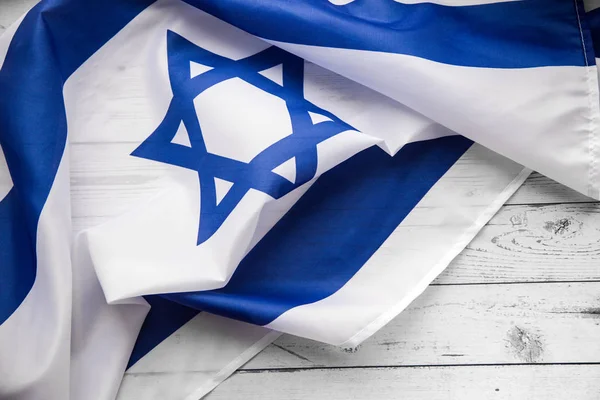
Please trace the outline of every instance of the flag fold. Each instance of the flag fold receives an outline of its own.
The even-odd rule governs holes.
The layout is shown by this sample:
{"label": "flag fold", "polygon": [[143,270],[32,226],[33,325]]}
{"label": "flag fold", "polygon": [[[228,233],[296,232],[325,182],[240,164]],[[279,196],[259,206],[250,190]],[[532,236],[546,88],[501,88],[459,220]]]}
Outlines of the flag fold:
{"label": "flag fold", "polygon": [[289,3],[261,0],[42,0],[2,34],[0,48],[0,397],[10,399],[111,400],[201,398],[283,332],[345,347],[356,347],[401,312],[442,272],[534,170],[595,199],[600,199],[599,134],[600,97],[595,53],[600,45],[600,10],[591,2],[563,0],[488,1],[298,0]]}

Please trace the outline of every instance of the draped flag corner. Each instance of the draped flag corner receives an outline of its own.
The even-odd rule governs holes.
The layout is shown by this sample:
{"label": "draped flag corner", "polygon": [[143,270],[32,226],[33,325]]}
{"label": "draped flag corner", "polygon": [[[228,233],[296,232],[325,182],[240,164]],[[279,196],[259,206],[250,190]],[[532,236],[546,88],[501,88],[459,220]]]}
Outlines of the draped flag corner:
{"label": "draped flag corner", "polygon": [[600,10],[593,1],[550,0],[492,1],[300,0],[282,3],[265,0],[42,0],[0,36],[0,398],[31,400],[197,399],[205,395],[284,332],[339,346],[356,347],[405,309],[451,262],[534,170],[597,200],[600,196],[598,125],[600,110],[596,56],[600,40]]}

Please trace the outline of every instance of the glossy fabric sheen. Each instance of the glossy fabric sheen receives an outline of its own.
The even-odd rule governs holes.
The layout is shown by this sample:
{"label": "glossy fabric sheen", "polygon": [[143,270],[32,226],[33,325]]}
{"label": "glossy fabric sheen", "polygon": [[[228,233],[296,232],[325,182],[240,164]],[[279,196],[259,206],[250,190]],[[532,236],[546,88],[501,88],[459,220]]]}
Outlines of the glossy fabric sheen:
{"label": "glossy fabric sheen", "polygon": [[357,272],[436,182],[473,143],[460,135],[432,140],[407,144],[393,158],[378,147],[367,149],[323,175],[243,260],[226,286],[218,290],[168,295],[166,297],[191,307],[259,325],[266,325],[291,308],[323,299],[336,291]]}
{"label": "glossy fabric sheen", "polygon": [[0,202],[0,213],[5,219],[0,220],[0,232],[7,234],[8,241],[2,240],[0,253],[3,261],[0,265],[0,275],[14,279],[0,279],[0,324],[9,317],[23,300],[33,284],[36,274],[35,254],[37,225],[40,214],[52,185],[66,145],[67,130],[62,93],[62,85],[71,74],[93,53],[136,15],[152,2],[137,0],[124,3],[117,1],[95,1],[55,0],[38,4],[28,13],[15,34],[0,73],[0,134],[0,145],[4,152],[14,186],[7,198]]}
{"label": "glossy fabric sheen", "polygon": [[285,3],[267,0],[186,0],[187,2],[261,38],[282,42],[325,47],[375,51],[410,55],[448,64],[472,67],[497,68],[521,68],[564,65],[581,66],[586,65],[581,45],[581,36],[575,10],[576,2],[561,0],[531,0],[464,6],[450,6],[428,3],[405,4],[391,0],[357,0],[345,5],[336,5],[322,0],[299,0]]}
{"label": "glossy fabric sheen", "polygon": [[[367,4],[361,0],[340,7],[326,2],[293,2],[283,10],[272,3],[257,1],[239,2],[189,1],[194,5],[262,37],[290,42],[404,53],[453,64],[504,68],[551,65],[583,65],[582,56],[577,44],[580,39],[573,18],[574,3],[562,1],[528,1],[453,7],[431,4],[404,4],[387,1]],[[95,1],[48,1],[35,7],[26,17],[15,36],[0,75],[0,86],[3,92],[20,94],[1,99],[0,139],[14,182],[12,192],[0,203],[1,213],[7,219],[2,228],[11,245],[2,247],[4,262],[5,276],[15,277],[1,282],[0,322],[5,320],[25,297],[35,278],[35,259],[30,255],[35,246],[36,223],[64,149],[66,129],[62,100],[61,87],[70,74],[98,48],[151,2],[139,0],[125,4]],[[440,31],[455,33],[452,46],[437,40]],[[461,29],[466,24],[471,27],[466,34]],[[37,52],[26,51],[33,43]],[[545,43],[553,43],[552,48],[541,45]]]}
{"label": "glossy fabric sheen", "polygon": [[[225,287],[214,290],[147,296],[152,308],[142,328],[127,367],[131,366],[202,311],[266,326],[293,308],[321,301],[340,291],[361,269],[443,175],[474,143],[460,135],[407,144],[393,156],[374,145],[327,171],[244,258]],[[325,50],[352,49],[408,56],[438,65],[502,70],[539,67],[584,67],[593,59],[593,48],[581,45],[589,41],[586,21],[578,21],[576,7],[583,7],[580,1],[534,0],[465,6],[451,6],[428,3],[404,4],[389,0],[359,0],[339,6],[324,0],[300,0],[292,2],[257,0],[185,0],[184,7],[194,6],[259,37],[273,41],[314,46]],[[62,86],[83,63],[155,1],[147,0],[47,0],[29,12],[15,34],[0,73],[0,146],[4,152],[14,186],[0,203],[0,327],[20,306],[36,280],[40,226],[53,226],[39,223],[43,209],[46,215],[60,164],[62,178],[70,166],[65,156],[68,135]],[[278,180],[293,188],[311,180],[317,167],[316,152],[296,157],[299,170],[295,187],[277,176]],[[310,109],[333,120],[320,128],[332,126],[336,116],[312,104]],[[291,144],[275,156],[288,159],[295,148]],[[597,15],[590,15],[591,36],[597,36]],[[153,159],[166,156],[161,148],[152,152]],[[224,219],[220,215],[211,232],[219,229]],[[297,129],[309,129],[307,115]],[[304,66],[304,60],[286,53],[297,64]],[[226,200],[216,214],[226,205],[232,209],[238,205]],[[277,84],[267,80],[268,85],[284,92]],[[274,47],[266,52],[285,53]],[[301,82],[295,87],[302,96]]]}

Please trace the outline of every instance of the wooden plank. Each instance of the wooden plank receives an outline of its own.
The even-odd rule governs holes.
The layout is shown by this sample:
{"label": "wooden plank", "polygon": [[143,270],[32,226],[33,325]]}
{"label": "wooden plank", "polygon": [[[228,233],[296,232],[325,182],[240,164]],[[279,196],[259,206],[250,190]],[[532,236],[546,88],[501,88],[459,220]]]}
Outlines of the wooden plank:
{"label": "wooden plank", "polygon": [[600,365],[528,365],[524,366],[485,366],[451,367],[349,369],[297,370],[290,372],[273,371],[256,373],[238,372],[205,398],[209,400],[230,399],[260,400],[303,399],[320,400],[377,399],[444,400],[453,399],[470,400],[493,399],[562,400],[566,399],[593,400],[600,398]]}
{"label": "wooden plank", "polygon": [[26,12],[36,4],[40,0],[2,0],[0,4],[1,8],[0,17],[0,35],[11,25]]}
{"label": "wooden plank", "polygon": [[600,361],[600,346],[597,341],[600,336],[600,283],[547,284],[470,285],[466,286],[432,286],[395,319],[356,349],[344,349],[285,334],[246,365],[243,369],[332,367],[473,364],[547,363],[590,362]]}
{"label": "wooden plank", "polygon": [[434,283],[440,284],[512,282],[559,281],[577,281],[600,280],[600,203],[538,206],[519,206],[503,207],[447,269]]}

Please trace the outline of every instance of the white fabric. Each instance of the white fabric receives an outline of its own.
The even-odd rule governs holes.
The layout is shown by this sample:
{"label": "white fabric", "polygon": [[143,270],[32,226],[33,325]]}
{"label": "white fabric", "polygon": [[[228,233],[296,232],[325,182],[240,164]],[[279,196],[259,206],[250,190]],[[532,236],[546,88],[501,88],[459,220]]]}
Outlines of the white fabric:
{"label": "white fabric", "polygon": [[126,372],[117,400],[152,400],[175,399],[197,400],[210,391],[279,336],[280,334],[265,328],[239,322],[205,313],[201,313],[160,344]]}
{"label": "white fabric", "polygon": [[69,385],[71,319],[71,291],[70,230],[68,163],[68,155],[60,165],[55,181],[39,219],[37,235],[37,274],[33,287],[19,307],[0,327],[0,393],[3,398],[14,399],[68,398]]}
{"label": "white fabric", "polygon": [[71,384],[70,399],[102,400],[115,398],[119,387],[118,383],[122,377],[140,328],[150,307],[142,298],[133,298],[116,305],[107,304],[90,259],[84,236],[78,236],[74,242],[72,255],[73,271],[71,358],[70,380]]}
{"label": "white fabric", "polygon": [[[82,166],[77,153],[72,164],[67,146],[51,191],[40,218],[37,241],[38,257],[38,270],[34,285],[22,304],[0,327],[0,397],[4,399],[37,399],[106,400],[115,398],[133,345],[149,307],[142,298],[129,298],[115,305],[107,304],[91,262],[85,235],[76,234],[98,220],[88,218],[80,224],[76,218],[75,239],[71,241],[71,209],[80,210],[79,197],[75,194],[75,204],[71,205],[69,174],[76,176]],[[175,399],[189,394],[199,399],[279,335],[270,330],[212,316],[201,314],[178,331],[176,336],[158,346],[148,359],[142,358],[131,370],[134,377],[159,360],[157,365],[173,366],[177,356],[193,355],[194,368],[199,368],[203,359],[206,371],[203,378],[185,379],[187,386],[175,385],[152,374],[151,382],[126,379],[118,399],[138,399],[151,387],[153,396],[148,398],[165,399],[159,395],[168,389]],[[9,192],[13,183],[0,148],[0,200]],[[22,18],[0,38],[0,68],[11,40]],[[188,345],[172,347],[187,337]],[[99,210],[91,208],[84,211],[89,215]],[[69,130],[69,141],[77,141]],[[211,358],[205,356],[212,351]],[[90,154],[84,152],[84,159]]]}
{"label": "white fabric", "polygon": [[[344,346],[356,346],[405,308],[446,266],[525,179],[529,170],[476,144],[441,179],[363,267],[343,288],[325,299],[291,309],[264,328],[201,313],[142,358],[126,374],[121,389],[116,393],[130,352],[149,306],[139,295],[220,288],[227,283],[241,259],[293,205],[313,181],[276,201],[259,192],[250,192],[215,236],[200,246],[196,244],[200,204],[197,172],[129,156],[159,125],[172,97],[168,79],[165,34],[168,28],[203,47],[236,60],[265,49],[270,45],[177,0],[159,0],[133,20],[69,78],[64,87],[69,143],[39,222],[37,242],[38,272],[34,286],[22,305],[0,328],[0,394],[13,399],[128,399],[200,398],[278,336],[270,328]],[[318,176],[374,143],[393,156],[404,144],[460,133],[590,195],[597,196],[599,184],[594,168],[598,97],[596,68],[552,67],[515,70],[478,69],[450,66],[408,56],[275,43],[313,62],[305,62],[305,97],[363,132],[348,131],[319,144]],[[246,162],[275,141],[291,133],[283,103],[234,78],[195,99],[196,110],[202,121],[208,147],[215,153]],[[483,183],[474,198],[452,185],[458,180],[472,178],[474,164]],[[583,81],[588,82],[586,93],[572,93],[573,98],[587,97],[586,105],[554,94]],[[13,186],[2,156],[0,157],[0,200]],[[295,180],[295,163],[292,159],[274,169],[289,181]],[[281,71],[275,67],[261,73],[281,85]],[[0,65],[5,55],[13,28],[0,41]],[[173,142],[190,147],[190,140],[183,128]],[[211,68],[195,63],[190,70],[193,77],[208,72]],[[471,118],[449,112],[457,101]],[[451,4],[456,6],[489,2],[464,0]],[[509,121],[500,117],[509,113],[523,116]],[[546,118],[549,110],[563,110],[562,114]],[[312,113],[313,122],[328,117]],[[522,147],[507,145],[517,137]],[[236,113],[235,109],[253,109],[252,113]],[[124,180],[127,190],[116,189]],[[380,70],[390,72],[382,81]],[[222,137],[234,146],[223,146]],[[221,182],[222,194],[229,188]]]}
{"label": "white fabric", "polygon": [[[169,196],[183,194],[179,199],[187,203],[198,197],[198,176],[191,171],[171,170],[158,163],[134,157],[130,154],[152,131],[163,116],[171,95],[166,76],[166,65],[148,64],[148,57],[165,60],[165,40],[166,27],[181,19],[177,11],[163,16],[164,4],[160,4],[146,13],[156,22],[164,17],[164,22],[155,26],[156,44],[149,41],[148,21],[137,19],[92,57],[65,82],[64,92],[69,130],[69,140],[73,155],[70,165],[75,184],[72,192],[76,239],[73,250],[74,272],[74,296],[71,380],[71,400],[112,399],[117,395],[117,390],[138,331],[149,308],[144,300],[134,296],[159,291],[158,281],[174,276],[170,268],[162,275],[153,277],[154,287],[127,293],[118,300],[102,290],[94,271],[103,271],[98,266],[98,258],[113,257],[121,260],[117,266],[131,268],[138,264],[142,270],[123,279],[130,284],[142,284],[150,265],[144,263],[157,256],[156,252],[146,259],[139,257],[149,249],[179,251],[177,240],[166,227],[170,225],[151,216],[173,216],[170,210],[188,223],[188,239],[180,241],[194,251],[198,219],[189,217],[198,211],[198,204],[192,204],[196,211],[183,208]],[[181,328],[135,364],[128,372],[118,395],[118,399],[131,399],[200,398],[277,337],[271,330],[221,318],[202,313]],[[130,197],[112,196],[111,188],[120,187],[121,171],[130,171],[134,175],[152,171],[152,190],[133,191]],[[107,180],[106,193],[86,190],[96,177]],[[123,251],[133,251],[132,257],[125,257],[113,248],[105,252],[97,249],[108,243],[118,246],[124,241]],[[207,259],[190,257],[188,253],[179,256],[194,270]],[[167,242],[152,244],[146,233],[164,234],[161,239],[172,239]],[[91,246],[89,241],[116,225],[118,229]],[[254,48],[241,41],[242,51],[252,51],[263,46],[254,39]],[[165,213],[156,207],[161,191],[165,200]],[[241,57],[235,46],[227,53],[234,57]],[[197,370],[196,376],[177,374],[182,371]],[[112,185],[107,171],[117,171]],[[143,221],[131,221],[140,211]],[[177,140],[186,145],[182,132]],[[179,265],[176,260],[170,260],[168,265]],[[186,278],[179,275],[178,284]],[[130,118],[117,118],[124,113]],[[90,395],[90,386],[96,389]]]}
{"label": "white fabric", "polygon": [[[276,201],[267,195],[256,191],[250,192],[215,235],[199,246],[195,242],[200,206],[198,175],[195,171],[174,167],[157,167],[154,161],[142,159],[131,160],[130,154],[155,128],[166,111],[171,97],[166,62],[166,30],[170,29],[198,45],[238,60],[265,48],[265,43],[182,2],[159,1],[142,13],[82,66],[65,84],[65,99],[72,142],[122,141],[119,146],[105,146],[103,160],[114,160],[113,168],[120,170],[131,163],[137,168],[161,168],[152,191],[141,193],[130,203],[111,201],[85,205],[85,212],[104,216],[110,208],[111,214],[122,216],[85,231],[91,256],[107,299],[111,302],[145,294],[214,289],[225,285],[244,256],[309,187],[310,183]],[[320,144],[317,176],[359,151],[377,143],[392,155],[407,142],[454,134],[395,101],[312,64],[306,64],[305,95],[308,100],[334,113],[364,133],[342,133]],[[201,94],[195,101],[196,110],[203,123],[203,134],[210,152],[247,162],[260,151],[282,137],[281,132],[291,132],[284,103],[237,79],[231,79]],[[268,125],[253,126],[255,118],[269,121]],[[156,65],[148,65],[147,59],[157,60]],[[129,118],[113,118],[116,112]],[[82,95],[94,90],[94,97]],[[222,248],[232,249],[226,252],[214,250]],[[229,104],[230,98],[241,104]],[[248,112],[248,106],[254,107],[254,112]],[[74,204],[75,214],[80,205]],[[341,93],[352,94],[342,98]]]}
{"label": "white fabric", "polygon": [[[176,1],[159,1],[142,13],[82,66],[66,83],[64,92],[73,157],[73,171],[88,171],[77,180],[83,182],[100,162],[108,171],[144,171],[144,190],[122,196],[102,197],[102,201],[82,195],[72,206],[82,244],[86,243],[108,302],[120,302],[140,294],[207,289],[223,286],[234,271],[239,261],[295,202],[311,183],[276,202],[257,191],[230,216],[231,225],[248,224],[248,229],[239,238],[226,224],[205,244],[209,245],[221,236],[226,240],[235,239],[237,244],[213,245],[219,248],[230,246],[239,253],[204,251],[195,243],[200,200],[197,173],[128,155],[151,134],[166,111],[171,96],[167,72],[165,32],[169,29],[201,46],[237,60],[266,48],[264,43],[186,4]],[[305,63],[305,98],[339,117],[364,133],[347,132],[320,144],[318,175],[355,153],[375,142],[392,156],[406,143],[450,135],[454,133],[385,96],[313,64]],[[216,383],[214,375],[222,366],[235,369],[261,346],[265,346],[273,335],[263,328],[253,335],[241,322],[236,330],[245,333],[234,340],[218,328],[216,336],[209,334],[211,328],[205,325],[199,330],[197,321],[207,317],[203,313],[175,334],[178,339],[168,339],[137,363],[128,373],[119,396],[123,399],[187,393],[202,394]],[[513,192],[524,177],[520,166],[493,155],[488,162],[483,154],[479,160],[488,173],[482,202],[478,208],[464,199],[457,199],[438,211],[445,221],[454,220],[455,229],[438,235],[440,241],[448,238],[448,233],[464,234],[466,239],[453,249],[457,252],[501,204],[493,199]],[[195,102],[197,113],[202,114],[207,141],[213,152],[245,161],[282,136],[262,136],[262,140],[248,146],[220,148],[215,136],[220,126],[216,118],[228,107],[227,96],[238,95],[239,108],[261,105],[275,113],[280,105],[249,87],[233,81],[204,94],[205,99]],[[297,331],[320,340],[339,343],[346,341],[372,318],[390,308],[390,302],[403,301],[403,307],[418,294],[404,289],[368,313],[361,313],[354,326],[349,327],[346,313],[337,314],[346,321],[333,333],[316,334],[305,329]],[[216,338],[226,338],[217,347],[230,346],[234,351],[211,358],[210,364],[196,365],[198,358],[185,356],[204,352]],[[283,331],[294,332],[298,319],[292,316],[303,311],[301,306],[281,316],[272,325]],[[449,250],[443,248],[424,259],[416,257],[413,262],[438,260],[434,272],[438,273],[450,261]],[[286,131],[286,121],[275,119],[273,125],[257,125],[253,137],[260,131],[275,134]],[[425,267],[411,272],[413,267],[407,264],[407,271],[416,281],[434,278]],[[370,267],[347,285],[351,290],[373,268],[385,268],[385,264],[371,263]],[[229,143],[239,141],[239,125],[230,125],[225,134],[233,135]],[[196,335],[207,338],[207,344],[190,339],[186,346],[172,344]],[[200,371],[191,379],[182,378],[181,370]],[[268,78],[277,81],[277,69],[266,72]],[[233,124],[241,122],[236,114],[228,114]],[[264,204],[260,213],[253,211],[254,204]],[[372,258],[377,259],[387,252],[386,246]],[[255,123],[244,114],[246,128]],[[314,329],[332,327],[326,324],[312,324]],[[182,131],[177,141],[187,144]],[[244,222],[248,216],[259,219]],[[92,90],[94,97],[84,96]],[[339,296],[346,296],[344,288]]]}
{"label": "white fabric", "polygon": [[[71,272],[69,254],[70,217],[68,195],[69,191],[68,170],[61,164],[46,205],[40,217],[36,242],[39,253],[38,268],[35,283],[20,306],[0,327],[0,397],[9,399],[32,398],[68,398],[69,388],[69,371],[70,339]],[[12,182],[1,147],[0,150],[0,202],[12,188]],[[0,70],[4,62],[10,42],[23,17],[9,27],[0,39]]]}
{"label": "white fabric", "polygon": [[[473,145],[424,197],[365,264],[343,287],[327,298],[290,309],[266,326],[274,329],[328,343],[345,347],[355,347],[386,324],[403,310],[447,267],[450,262],[473,238],[485,224],[524,181],[531,171],[478,145]],[[456,180],[474,174],[482,183],[478,190],[479,196],[469,197],[470,187],[456,188]],[[463,162],[468,161],[471,168],[465,168]]]}
{"label": "white fabric", "polygon": [[[85,204],[85,212],[116,217],[84,230],[93,263],[109,303],[144,294],[204,290],[222,287],[227,283],[241,259],[309,187],[309,183],[277,201],[260,192],[250,192],[215,235],[200,246],[195,243],[200,205],[198,178],[194,171],[175,167],[155,169],[152,189],[125,203],[118,199]],[[128,156],[155,128],[166,111],[170,97],[166,61],[165,33],[168,29],[212,51],[239,59],[264,49],[264,43],[182,2],[161,1],[147,9],[83,65],[65,85],[65,94],[69,126],[77,149],[87,152],[85,143],[120,138],[121,143],[101,149],[98,157],[108,161],[114,170],[155,168],[155,162]],[[318,176],[351,155],[375,143],[392,155],[407,143],[449,135],[453,132],[389,98],[313,64],[307,63],[305,67],[305,98],[340,117],[364,133],[346,132],[319,144]],[[290,130],[277,101],[232,78],[202,94],[203,100],[195,102],[197,114],[202,115],[203,129],[212,152],[246,161]],[[488,173],[481,205],[461,205],[464,199],[453,199],[437,210],[443,219],[432,231],[431,247],[401,261],[406,267],[395,272],[412,276],[406,283],[429,282],[468,241],[501,204],[494,199],[511,194],[525,177],[520,166],[480,149],[473,150]],[[355,303],[364,299],[345,292],[356,286],[378,291],[377,283],[363,281],[363,276],[378,276],[378,284],[386,275],[385,268],[391,261],[400,262],[397,254],[389,256],[384,263],[380,262],[381,252],[338,293],[313,305],[301,306],[287,312],[270,325],[275,329],[338,344],[347,341],[374,319],[399,302],[405,307],[425,285],[408,285],[402,290],[380,290],[381,297],[373,297],[375,305]],[[303,324],[303,319],[312,320],[304,310],[327,308],[326,304],[353,297],[352,306],[365,312],[349,319],[346,309],[328,307],[332,324]],[[271,125],[256,125],[249,115],[260,114],[269,109]],[[96,161],[91,157],[77,156],[76,169],[86,169]],[[449,198],[442,179],[439,184],[443,189],[431,191],[427,198]],[[217,132],[229,135],[230,146],[221,148]],[[104,106],[118,103],[118,112],[129,118],[114,118],[117,109]],[[254,112],[237,116],[234,110],[246,110],[251,104]],[[246,144],[241,132],[257,141]],[[156,66],[148,67],[147,59],[159,60]],[[94,98],[81,96],[94,88]],[[403,228],[388,240],[402,236]],[[236,97],[237,107],[226,102]],[[445,230],[439,227],[444,221],[450,226]],[[452,236],[464,238],[456,245]],[[234,121],[219,132],[219,124],[227,124]],[[320,320],[320,311],[313,315]],[[132,124],[140,119],[146,123]],[[270,74],[276,80],[276,70]],[[214,249],[233,249],[225,252]]]}
{"label": "white fabric", "polygon": [[[473,68],[439,63],[408,55],[357,50],[328,48],[277,42],[271,42],[275,45],[388,96],[444,126],[473,140],[509,158],[594,198],[599,198],[600,180],[596,166],[599,155],[597,114],[600,107],[596,67],[546,67],[519,69]],[[461,112],[457,112],[457,104]]]}

